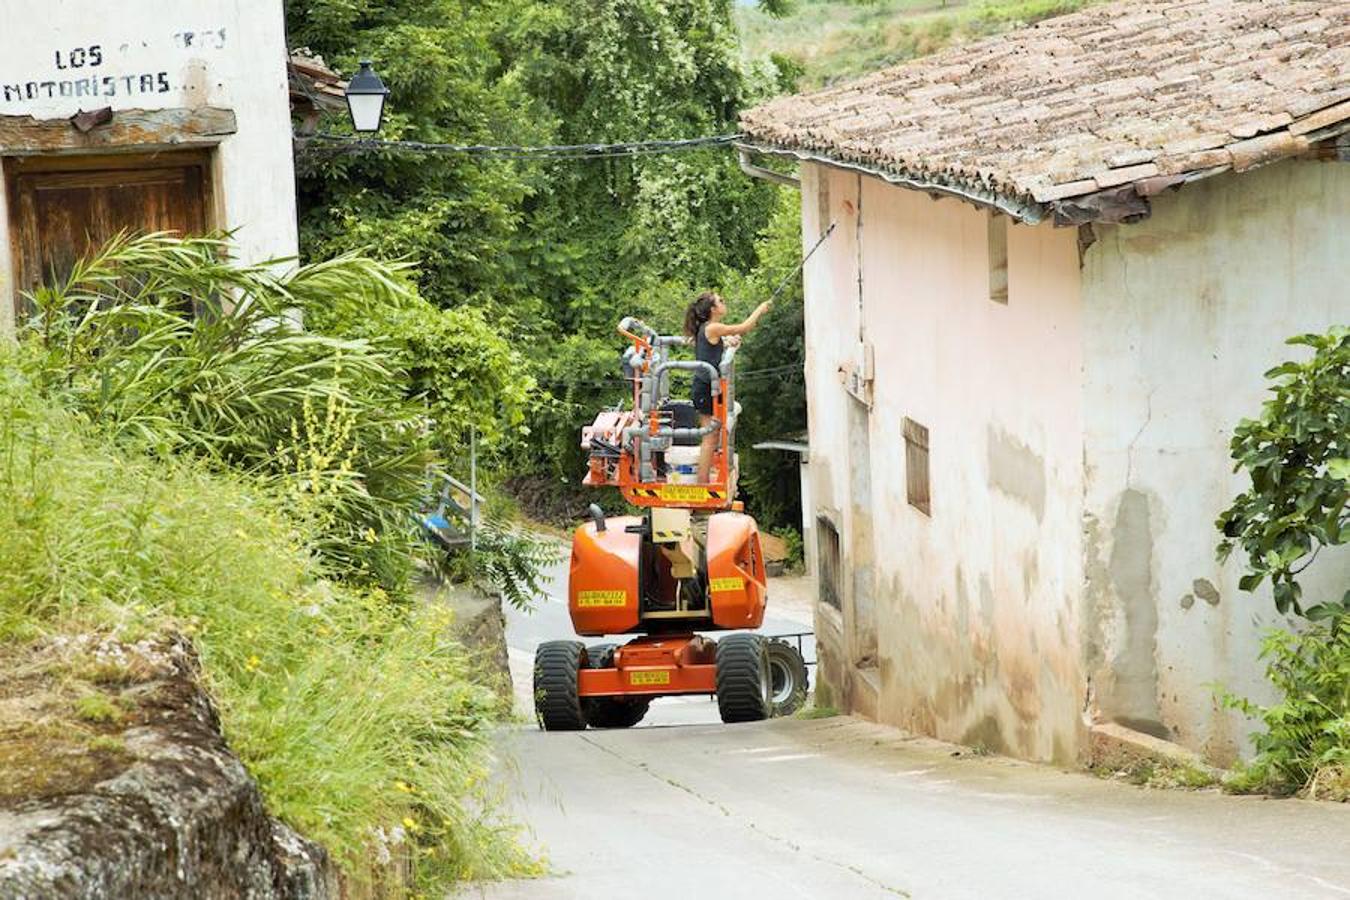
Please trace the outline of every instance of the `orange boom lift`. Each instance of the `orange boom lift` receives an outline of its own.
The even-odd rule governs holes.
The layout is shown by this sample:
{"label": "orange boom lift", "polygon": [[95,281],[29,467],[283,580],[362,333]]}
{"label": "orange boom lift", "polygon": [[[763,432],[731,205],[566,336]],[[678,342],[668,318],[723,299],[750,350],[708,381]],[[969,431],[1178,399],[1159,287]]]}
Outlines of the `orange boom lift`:
{"label": "orange boom lift", "polygon": [[[682,337],[662,336],[637,319],[624,318],[618,330],[632,342],[623,365],[634,386],[631,407],[601,413],[582,432],[582,446],[590,452],[586,485],[615,486],[642,514],[607,518],[592,504],[591,521],[578,527],[573,536],[568,589],[569,613],[579,635],[636,634],[628,643],[588,645],[575,641],[549,641],[538,647],[534,670],[535,713],[544,730],[578,730],[588,727],[629,727],[642,719],[653,697],[683,694],[715,695],[723,722],[764,720],[771,712],[770,660],[765,640],[757,634],[733,633],[714,641],[694,632],[759,628],[763,620],[766,597],[766,574],[757,525],[734,500],[736,486],[735,424],[738,410],[733,389],[735,347],[727,347],[719,370],[706,362],[672,359],[670,349],[686,344]],[[713,418],[702,428],[691,403],[669,400],[671,376],[701,371],[712,382]],[[718,434],[710,482],[695,484],[693,473],[700,442],[709,432]]]}

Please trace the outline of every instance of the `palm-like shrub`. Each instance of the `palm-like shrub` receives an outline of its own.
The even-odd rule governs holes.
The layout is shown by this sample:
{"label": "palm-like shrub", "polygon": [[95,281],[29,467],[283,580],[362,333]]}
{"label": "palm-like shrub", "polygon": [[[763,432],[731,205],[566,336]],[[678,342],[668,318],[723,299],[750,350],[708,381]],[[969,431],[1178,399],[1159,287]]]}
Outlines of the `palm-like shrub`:
{"label": "palm-like shrub", "polygon": [[389,351],[366,340],[347,340],[303,331],[295,325],[302,308],[331,302],[395,305],[408,302],[409,292],[396,267],[353,256],[285,271],[279,263],[240,265],[230,259],[228,241],[218,237],[180,239],[153,235],[117,238],[75,268],[64,281],[37,289],[25,334],[43,387],[116,438],[160,455],[189,454],[269,479],[291,500],[294,513],[317,521],[321,553],[338,574],[403,592],[418,545],[407,524],[422,492],[428,468],[436,463],[421,405],[407,395]]}

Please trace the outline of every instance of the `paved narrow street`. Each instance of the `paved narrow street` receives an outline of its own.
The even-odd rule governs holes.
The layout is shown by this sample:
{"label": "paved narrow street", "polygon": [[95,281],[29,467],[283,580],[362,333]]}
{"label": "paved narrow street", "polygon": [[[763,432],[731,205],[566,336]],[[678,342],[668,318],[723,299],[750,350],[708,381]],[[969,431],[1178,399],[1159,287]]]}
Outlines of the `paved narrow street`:
{"label": "paved narrow street", "polygon": [[[462,896],[499,899],[630,897],[655,898],[973,898],[1076,897],[1279,898],[1350,897],[1350,809],[1343,805],[1228,797],[1214,792],[1151,791],[967,751],[847,717],[778,720],[732,727],[718,723],[714,704],[704,699],[655,703],[649,721],[632,730],[545,734],[528,725],[502,733],[503,751],[513,762],[501,773],[515,808],[553,869],[548,879],[466,887]],[[511,616],[508,633],[519,694],[528,695],[528,656],[537,640],[570,635],[558,584],[536,619]]]}

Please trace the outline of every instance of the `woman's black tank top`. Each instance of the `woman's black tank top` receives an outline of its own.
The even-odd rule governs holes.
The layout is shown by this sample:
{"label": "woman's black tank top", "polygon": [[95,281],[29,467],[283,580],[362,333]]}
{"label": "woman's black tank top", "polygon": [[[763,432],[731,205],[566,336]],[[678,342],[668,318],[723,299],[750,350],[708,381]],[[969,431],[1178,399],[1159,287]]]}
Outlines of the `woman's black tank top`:
{"label": "woman's black tank top", "polygon": [[[706,337],[706,323],[699,327],[696,338],[695,355],[697,360],[710,363],[719,372],[725,346],[724,342],[712,343]],[[701,369],[694,373],[693,382],[711,385],[711,379],[705,371]]]}

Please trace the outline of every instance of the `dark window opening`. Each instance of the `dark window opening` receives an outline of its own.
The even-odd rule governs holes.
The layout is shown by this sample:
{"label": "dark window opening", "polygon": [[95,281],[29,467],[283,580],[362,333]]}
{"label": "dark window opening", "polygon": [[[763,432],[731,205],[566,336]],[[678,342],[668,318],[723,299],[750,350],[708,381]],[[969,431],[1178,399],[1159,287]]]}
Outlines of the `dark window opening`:
{"label": "dark window opening", "polygon": [[838,610],[842,610],[840,539],[838,531],[830,520],[822,516],[817,518],[819,581],[819,595],[822,602]]}
{"label": "dark window opening", "polygon": [[929,462],[929,432],[926,427],[908,418],[904,418],[904,436],[906,452],[906,486],[908,503],[925,514],[931,516],[931,500]]}
{"label": "dark window opening", "polygon": [[1008,276],[1007,217],[996,213],[990,213],[987,221],[988,239],[988,256],[989,296],[991,301],[1004,304],[1009,303]]}

